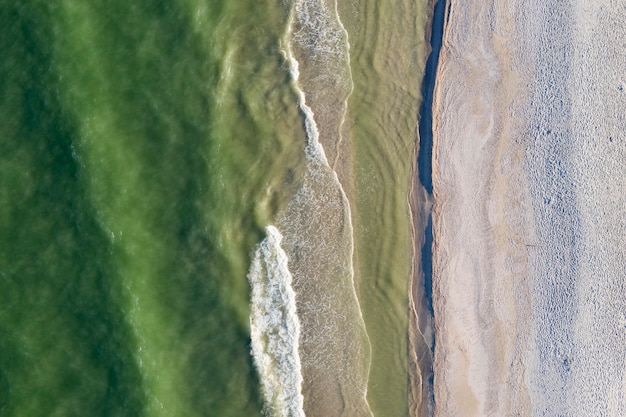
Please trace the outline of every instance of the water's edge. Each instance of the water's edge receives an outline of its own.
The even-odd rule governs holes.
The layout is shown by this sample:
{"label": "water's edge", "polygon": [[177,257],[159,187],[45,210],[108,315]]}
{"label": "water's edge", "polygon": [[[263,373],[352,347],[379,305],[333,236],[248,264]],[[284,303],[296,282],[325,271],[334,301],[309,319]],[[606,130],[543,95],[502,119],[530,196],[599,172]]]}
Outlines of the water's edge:
{"label": "water's edge", "polygon": [[[434,7],[432,19],[430,45],[432,49],[426,64],[422,89],[423,103],[420,111],[418,127],[419,133],[419,150],[417,163],[420,183],[431,199],[433,193],[432,176],[433,119],[433,98],[439,58],[442,42],[446,1],[438,0]],[[424,233],[425,237],[421,260],[424,273],[424,279],[425,293],[430,313],[434,314],[432,306],[432,245],[433,241],[432,230],[432,217],[429,210],[428,218]]]}
{"label": "water's edge", "polygon": [[[432,366],[435,345],[433,297],[432,290],[432,263],[433,249],[432,214],[433,192],[432,168],[433,128],[433,99],[440,53],[442,42],[446,4],[445,0],[435,0],[430,6],[431,11],[425,36],[430,36],[430,52],[425,66],[421,92],[423,100],[420,109],[417,128],[416,165],[410,202],[413,219],[414,247],[414,269],[411,287],[411,316],[412,329],[410,335],[411,356],[420,373],[418,382],[414,376],[411,385],[413,392],[412,402],[417,405],[410,408],[413,416],[432,416],[434,408],[434,399],[433,390],[434,374]],[[421,397],[421,401],[417,401],[417,396]],[[428,349],[424,349],[424,343]]]}

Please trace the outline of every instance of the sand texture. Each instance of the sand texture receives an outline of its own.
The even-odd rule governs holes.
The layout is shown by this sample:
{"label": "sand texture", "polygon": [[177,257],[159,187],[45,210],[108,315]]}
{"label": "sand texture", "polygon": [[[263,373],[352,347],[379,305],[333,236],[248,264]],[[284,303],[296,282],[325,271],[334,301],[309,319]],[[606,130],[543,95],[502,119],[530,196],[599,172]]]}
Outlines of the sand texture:
{"label": "sand texture", "polygon": [[532,1],[453,2],[448,7],[436,87],[433,120],[434,249],[433,294],[435,313],[435,416],[626,416],[626,247],[622,242],[626,232],[626,2],[583,0],[549,5]]}

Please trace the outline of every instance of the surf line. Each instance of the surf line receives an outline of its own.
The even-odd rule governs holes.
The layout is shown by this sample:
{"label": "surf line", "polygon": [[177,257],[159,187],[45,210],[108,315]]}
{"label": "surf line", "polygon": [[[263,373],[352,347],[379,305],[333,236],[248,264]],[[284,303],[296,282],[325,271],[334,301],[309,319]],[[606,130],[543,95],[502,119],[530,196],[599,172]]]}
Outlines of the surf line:
{"label": "surf line", "polygon": [[298,105],[304,116],[305,128],[307,141],[305,153],[308,161],[324,165],[332,170],[328,161],[322,145],[319,141],[319,131],[314,117],[314,113],[310,106],[307,105],[305,93],[299,84],[300,73],[299,70],[299,63],[293,54],[291,47],[292,30],[296,12],[292,10],[287,26],[287,32],[284,38],[285,46],[281,51],[285,59],[288,63],[289,73],[298,97]]}
{"label": "surf line", "polygon": [[281,246],[282,236],[276,227],[269,225],[266,229],[267,236],[258,246],[248,276],[252,291],[250,320],[252,353],[259,376],[265,401],[265,411],[267,415],[282,417],[304,417],[302,387],[303,380],[299,352],[300,323],[297,313],[295,292],[292,287],[292,275],[288,268],[288,258]]}
{"label": "surf line", "polygon": [[[418,176],[420,184],[426,192],[428,201],[424,206],[426,222],[423,232],[424,236],[423,245],[421,249],[421,268],[423,272],[423,280],[426,309],[434,320],[433,293],[433,246],[434,240],[432,219],[433,183],[432,169],[433,161],[433,101],[440,54],[445,26],[447,22],[446,16],[449,12],[449,5],[447,0],[437,0],[434,6],[431,23],[430,43],[431,51],[427,60],[422,85],[422,93],[423,101],[420,109],[418,126],[419,138],[419,151],[417,156]],[[428,381],[429,400],[432,407],[434,403],[433,388],[435,374],[431,371]],[[434,354],[436,336],[432,337],[431,354]]]}
{"label": "surf line", "polygon": [[[292,53],[291,45],[292,39],[292,30],[296,12],[294,7],[291,13],[287,27],[287,32],[285,36],[285,46],[282,50],[285,59],[289,64],[289,72],[293,82],[294,88],[298,96],[300,109],[305,117],[305,126],[307,142],[305,154],[309,163],[316,165],[322,165],[331,172],[334,180],[340,192],[347,211],[347,225],[350,231],[351,238],[350,257],[350,271],[354,296],[359,310],[361,322],[365,325],[359,300],[356,294],[356,287],[354,281],[354,266],[352,261],[354,254],[354,236],[351,211],[347,195],[336,172],[330,164],[326,156],[323,146],[319,141],[319,133],[315,119],[313,110],[307,105],[305,93],[299,84],[299,63]],[[350,76],[350,91],[347,95],[344,101],[345,109],[341,119],[339,132],[345,120],[347,111],[347,104],[354,87],[351,75],[351,69],[348,67]],[[348,51],[350,46],[347,40],[348,34],[339,17],[337,5],[335,1],[335,17],[339,26],[346,36],[346,48]],[[340,133],[339,141],[344,140]],[[349,53],[346,61],[349,63]],[[371,352],[371,346],[369,348]]]}
{"label": "surf line", "polygon": [[[340,192],[343,205],[346,211],[346,225],[350,235],[349,260],[349,267],[353,297],[357,308],[360,325],[365,333],[368,345],[367,350],[371,353],[371,345],[365,329],[363,315],[354,280],[355,274],[353,261],[354,253],[354,232],[349,200],[344,188],[334,168],[337,158],[331,165],[319,140],[320,135],[312,108],[307,103],[306,94],[300,83],[299,63],[292,51],[292,44],[296,38],[293,32],[294,24],[297,19],[306,18],[307,7],[312,5],[306,0],[297,0],[293,4],[281,50],[287,64],[293,87],[298,97],[298,106],[304,117],[306,140],[305,152],[308,172],[314,176],[322,170],[331,174],[334,184]],[[350,88],[344,99],[344,110],[339,125],[339,135],[336,147],[344,140],[341,127],[345,121],[347,113],[347,103],[354,88],[350,64],[348,34],[340,19],[336,0],[331,13],[323,6],[315,11],[314,15],[315,19],[306,20],[319,24],[327,19],[336,19],[336,24],[345,37],[345,51],[338,53],[344,57],[347,68],[348,78],[344,80],[350,83]],[[367,383],[362,398],[370,414],[369,405],[366,398],[367,394]],[[336,57],[337,51],[333,51],[324,47],[322,52]],[[324,31],[319,32],[313,28],[312,33],[317,36]],[[369,378],[369,363],[367,380]],[[345,52],[345,57],[341,54]]]}

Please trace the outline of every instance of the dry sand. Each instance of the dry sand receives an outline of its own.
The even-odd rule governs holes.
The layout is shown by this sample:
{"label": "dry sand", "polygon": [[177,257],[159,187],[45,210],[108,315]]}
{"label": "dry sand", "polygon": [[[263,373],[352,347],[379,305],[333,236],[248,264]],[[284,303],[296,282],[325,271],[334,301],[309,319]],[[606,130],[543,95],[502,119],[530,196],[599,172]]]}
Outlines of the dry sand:
{"label": "dry sand", "polygon": [[523,384],[524,370],[521,364],[520,348],[526,344],[528,301],[525,234],[530,228],[525,220],[524,178],[521,171],[522,147],[512,139],[511,112],[513,100],[520,94],[518,73],[511,69],[509,47],[511,28],[506,18],[509,14],[500,3],[480,2],[464,5],[454,2],[448,9],[434,102],[433,175],[435,204],[433,209],[434,239],[433,293],[435,312],[435,416],[503,416],[512,414],[529,415],[529,403]]}
{"label": "dry sand", "polygon": [[435,416],[626,416],[626,248],[622,241],[626,233],[626,99],[624,75],[626,68],[626,6],[623,2],[574,0],[551,4],[532,0],[492,1],[461,4],[453,2],[448,12],[435,93],[433,171],[435,202],[433,214],[435,240],[433,273],[436,345],[435,358]]}

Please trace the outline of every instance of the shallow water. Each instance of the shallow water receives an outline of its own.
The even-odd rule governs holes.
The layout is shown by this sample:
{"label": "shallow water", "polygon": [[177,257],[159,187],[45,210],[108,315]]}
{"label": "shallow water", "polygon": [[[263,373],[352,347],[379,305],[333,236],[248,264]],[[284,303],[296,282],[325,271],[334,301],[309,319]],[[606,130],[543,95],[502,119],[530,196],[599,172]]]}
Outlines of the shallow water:
{"label": "shallow water", "polygon": [[354,90],[349,99],[346,128],[350,135],[354,158],[353,181],[354,198],[351,205],[355,220],[355,272],[365,324],[371,342],[372,360],[369,377],[368,400],[375,415],[406,415],[409,411],[409,393],[414,387],[409,386],[409,345],[406,336],[409,331],[409,282],[413,266],[413,248],[409,200],[406,190],[412,188],[412,172],[416,158],[414,151],[417,139],[417,124],[420,101],[420,89],[429,36],[425,34],[427,11],[425,2],[396,1],[385,3],[369,1],[342,5],[340,12],[349,36]]}

